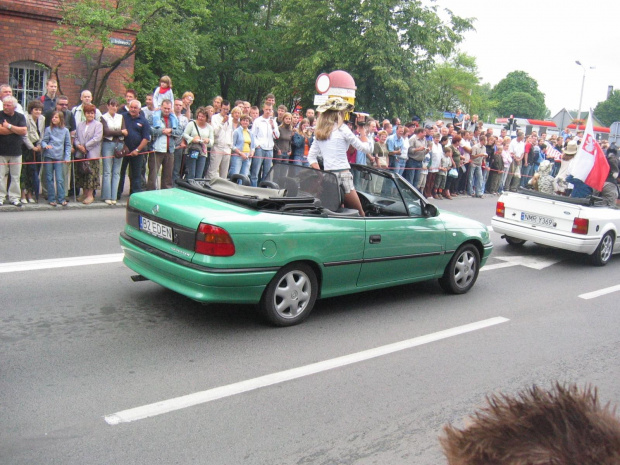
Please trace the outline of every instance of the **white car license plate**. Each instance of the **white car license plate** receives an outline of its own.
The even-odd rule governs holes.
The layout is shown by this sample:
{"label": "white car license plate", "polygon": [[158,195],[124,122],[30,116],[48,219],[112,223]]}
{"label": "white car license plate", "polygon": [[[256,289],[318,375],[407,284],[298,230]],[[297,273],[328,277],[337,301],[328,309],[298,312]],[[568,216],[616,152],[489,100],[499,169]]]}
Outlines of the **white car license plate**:
{"label": "white car license plate", "polygon": [[173,232],[172,228],[161,224],[144,217],[140,216],[140,230],[148,233],[152,235],[173,242]]}
{"label": "white car license plate", "polygon": [[521,215],[521,221],[522,221],[538,225],[541,225],[549,227],[554,227],[554,223],[553,219],[548,217],[522,212]]}

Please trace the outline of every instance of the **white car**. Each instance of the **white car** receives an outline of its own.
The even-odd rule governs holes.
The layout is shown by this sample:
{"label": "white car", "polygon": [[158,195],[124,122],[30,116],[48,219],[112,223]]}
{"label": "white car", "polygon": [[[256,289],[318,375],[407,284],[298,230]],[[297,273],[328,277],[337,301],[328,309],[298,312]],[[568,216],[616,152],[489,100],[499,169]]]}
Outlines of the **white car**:
{"label": "white car", "polygon": [[612,255],[620,252],[620,243],[617,239],[620,228],[620,209],[596,205],[596,198],[578,199],[546,194],[526,189],[520,189],[517,193],[510,192],[502,194],[498,200],[496,208],[496,214],[492,219],[493,230],[501,234],[510,245],[519,246],[527,241],[589,255],[592,263],[597,266],[603,266],[610,260]]}

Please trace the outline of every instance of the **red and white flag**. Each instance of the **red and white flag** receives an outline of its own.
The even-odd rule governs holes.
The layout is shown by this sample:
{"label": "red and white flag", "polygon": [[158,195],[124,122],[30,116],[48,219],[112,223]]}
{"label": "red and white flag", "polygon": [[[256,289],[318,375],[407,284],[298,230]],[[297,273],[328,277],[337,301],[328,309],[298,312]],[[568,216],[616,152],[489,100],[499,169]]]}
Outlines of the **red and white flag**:
{"label": "red and white flag", "polygon": [[587,121],[585,132],[577,153],[571,164],[570,173],[576,178],[580,179],[587,185],[598,191],[602,191],[604,184],[609,172],[609,165],[604,152],[594,137],[592,121],[592,112],[590,108],[589,117]]}
{"label": "red and white flag", "polygon": [[562,152],[561,152],[550,145],[548,145],[546,152],[546,156],[547,160],[552,158],[553,160],[558,162],[561,161]]}

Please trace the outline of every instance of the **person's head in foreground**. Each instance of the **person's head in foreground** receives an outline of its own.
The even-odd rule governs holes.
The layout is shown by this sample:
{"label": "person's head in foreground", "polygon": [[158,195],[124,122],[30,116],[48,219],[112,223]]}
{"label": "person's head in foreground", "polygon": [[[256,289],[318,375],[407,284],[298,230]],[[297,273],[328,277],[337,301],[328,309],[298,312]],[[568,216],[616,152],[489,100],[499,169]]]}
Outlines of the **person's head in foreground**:
{"label": "person's head in foreground", "polygon": [[596,388],[579,389],[574,385],[563,386],[556,384],[555,388],[548,391],[535,386],[514,396],[494,395],[487,399],[489,405],[474,413],[464,429],[458,429],[450,425],[444,426],[444,434],[439,440],[450,465],[620,465],[620,421],[609,404],[600,406]]}

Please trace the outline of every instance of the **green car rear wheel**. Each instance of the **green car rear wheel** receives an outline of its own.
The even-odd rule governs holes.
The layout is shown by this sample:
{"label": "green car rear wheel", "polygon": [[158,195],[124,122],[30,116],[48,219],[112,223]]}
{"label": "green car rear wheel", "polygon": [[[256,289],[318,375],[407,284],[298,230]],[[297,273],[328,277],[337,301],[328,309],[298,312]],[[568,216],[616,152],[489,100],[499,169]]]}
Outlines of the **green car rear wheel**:
{"label": "green car rear wheel", "polygon": [[291,326],[301,323],[308,317],[315,303],[318,291],[318,282],[315,274],[311,267],[303,263],[292,263],[282,268],[270,282],[265,290],[259,305],[262,312],[269,322],[277,326]]}

